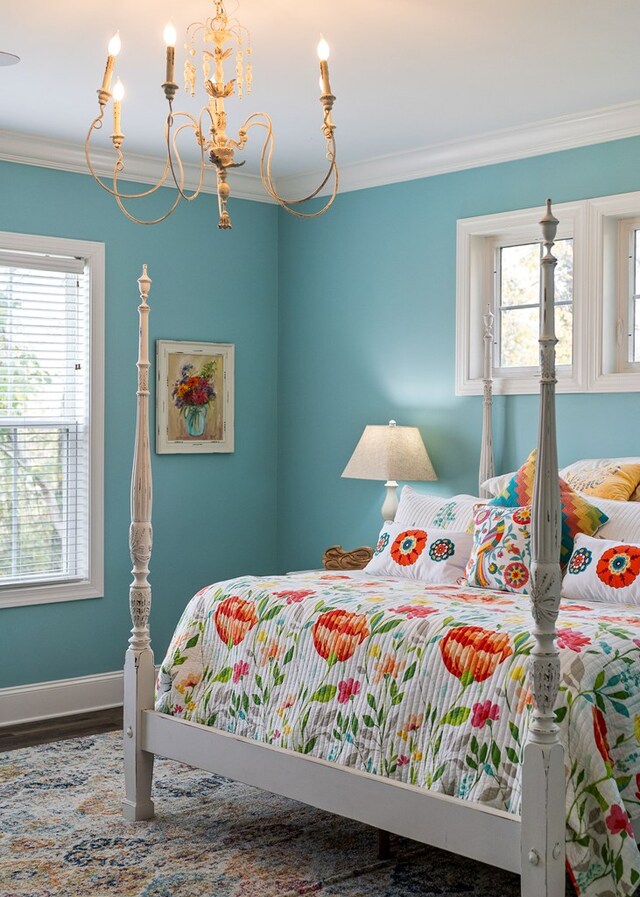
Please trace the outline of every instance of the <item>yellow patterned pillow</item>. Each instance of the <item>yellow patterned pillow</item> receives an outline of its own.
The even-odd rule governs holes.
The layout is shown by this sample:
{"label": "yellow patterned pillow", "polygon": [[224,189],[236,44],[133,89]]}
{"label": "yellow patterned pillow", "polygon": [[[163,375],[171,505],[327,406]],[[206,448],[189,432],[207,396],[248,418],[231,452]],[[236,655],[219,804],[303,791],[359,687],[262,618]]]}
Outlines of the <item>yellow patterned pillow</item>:
{"label": "yellow patterned pillow", "polygon": [[563,475],[567,482],[576,490],[583,493],[603,498],[621,501],[629,501],[640,484],[640,463],[619,464],[604,461],[599,463],[594,461],[587,466],[570,465],[570,469],[563,471]]}

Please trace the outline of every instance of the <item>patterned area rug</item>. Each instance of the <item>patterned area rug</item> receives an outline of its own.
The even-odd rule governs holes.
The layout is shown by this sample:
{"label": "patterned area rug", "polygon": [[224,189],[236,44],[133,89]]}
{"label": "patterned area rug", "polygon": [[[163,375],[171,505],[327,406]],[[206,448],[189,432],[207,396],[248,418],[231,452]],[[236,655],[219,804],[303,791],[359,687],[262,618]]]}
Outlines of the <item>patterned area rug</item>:
{"label": "patterned area rug", "polygon": [[297,897],[311,893],[320,897],[405,897],[409,895],[448,897],[520,897],[520,877],[399,838],[392,838],[393,859],[385,862],[377,860],[377,834],[369,827],[167,760],[157,759],[154,792],[157,816],[152,822],[126,823],[119,813],[123,789],[123,764],[120,732],[59,742],[0,754],[0,897],[227,897]]}

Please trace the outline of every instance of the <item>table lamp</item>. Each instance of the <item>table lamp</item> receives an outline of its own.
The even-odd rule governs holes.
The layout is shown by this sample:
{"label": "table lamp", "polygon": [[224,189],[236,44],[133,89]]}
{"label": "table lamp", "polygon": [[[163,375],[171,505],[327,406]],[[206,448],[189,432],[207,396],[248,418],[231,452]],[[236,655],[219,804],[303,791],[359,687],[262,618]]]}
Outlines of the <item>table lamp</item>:
{"label": "table lamp", "polygon": [[381,511],[384,520],[393,520],[398,506],[397,481],[433,481],[437,478],[418,428],[414,427],[397,426],[395,421],[391,420],[387,426],[379,425],[367,425],[356,447],[343,472],[341,477],[380,480],[385,481],[386,495]]}

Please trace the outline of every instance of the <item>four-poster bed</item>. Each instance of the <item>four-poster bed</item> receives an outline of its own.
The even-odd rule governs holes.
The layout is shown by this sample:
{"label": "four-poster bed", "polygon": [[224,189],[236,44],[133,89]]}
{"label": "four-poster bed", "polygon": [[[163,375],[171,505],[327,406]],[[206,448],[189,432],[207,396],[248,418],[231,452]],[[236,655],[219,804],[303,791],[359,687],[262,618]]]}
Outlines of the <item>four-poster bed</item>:
{"label": "four-poster bed", "polygon": [[[153,756],[159,754],[439,847],[521,874],[523,897],[561,897],[565,891],[566,761],[553,711],[561,681],[556,625],[561,594],[560,545],[561,516],[555,429],[554,241],[557,225],[549,203],[542,224],[544,246],[541,327],[540,430],[532,517],[531,612],[533,619],[516,638],[473,625],[474,596],[437,591],[403,604],[408,582],[389,585],[390,598],[379,595],[380,583],[363,574],[352,574],[362,591],[357,598],[348,597],[349,575],[324,575],[320,584],[301,573],[264,582],[249,576],[200,591],[180,622],[162,671],[157,705],[154,700],[154,665],[149,632],[150,588],[147,578],[151,547],[151,482],[148,422],[148,296],[151,282],[145,268],[139,281],[141,300],[137,427],[132,484],[131,549],[134,579],[129,593],[133,626],[125,663],[125,816],[132,821],[153,817],[151,794]],[[466,721],[474,728],[469,747],[477,773],[465,779],[465,788],[475,795],[488,766],[498,785],[497,766],[509,755],[510,810],[436,791],[456,764],[454,748]],[[466,605],[453,627],[449,615],[428,645],[459,691],[443,715],[436,703],[423,707],[430,693],[426,646],[418,641],[449,598]],[[524,674],[514,663],[528,634],[531,629],[530,680],[533,708],[526,736],[512,720],[509,724],[517,749],[499,744],[496,731],[506,729],[507,715],[498,698],[518,699],[516,722],[529,719]],[[492,475],[490,362],[485,361],[485,403],[481,477]],[[319,670],[313,684],[297,686],[302,707],[294,718],[295,690],[286,698],[289,670]],[[204,645],[207,624],[218,639],[221,659],[214,660]],[[425,751],[439,766],[426,777],[434,789],[420,788]],[[251,701],[242,687],[254,664],[257,689]],[[203,710],[196,707],[195,692],[209,683]],[[485,319],[485,359],[490,358],[490,314]],[[368,708],[358,717],[353,710],[366,693]],[[472,708],[459,702],[465,691],[477,699]],[[511,610],[508,599],[497,599],[498,611]],[[410,715],[398,716],[404,702],[412,702]],[[317,755],[322,744],[334,740],[325,757]],[[272,636],[278,624],[290,641]],[[499,692],[487,691],[493,678],[501,683]],[[196,669],[194,655],[199,652],[203,666]]]}

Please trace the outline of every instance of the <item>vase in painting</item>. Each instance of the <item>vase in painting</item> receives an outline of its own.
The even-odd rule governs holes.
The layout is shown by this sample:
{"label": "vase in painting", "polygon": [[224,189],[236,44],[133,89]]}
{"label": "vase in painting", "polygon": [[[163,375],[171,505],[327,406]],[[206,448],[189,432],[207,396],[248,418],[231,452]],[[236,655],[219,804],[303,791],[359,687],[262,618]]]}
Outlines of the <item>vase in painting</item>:
{"label": "vase in painting", "polygon": [[205,429],[208,406],[206,404],[202,405],[184,405],[182,410],[186,428],[188,435],[192,437],[199,437],[203,435]]}

